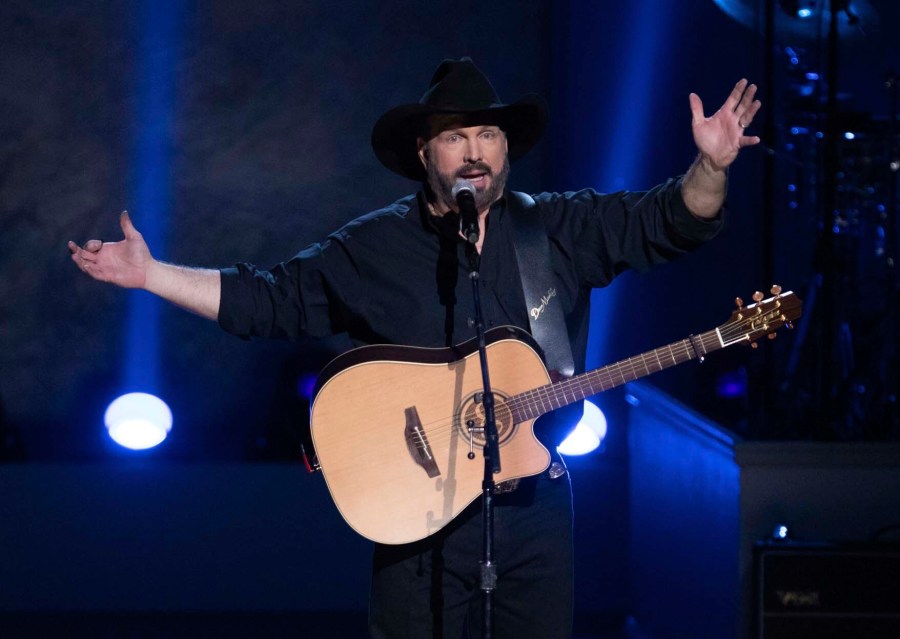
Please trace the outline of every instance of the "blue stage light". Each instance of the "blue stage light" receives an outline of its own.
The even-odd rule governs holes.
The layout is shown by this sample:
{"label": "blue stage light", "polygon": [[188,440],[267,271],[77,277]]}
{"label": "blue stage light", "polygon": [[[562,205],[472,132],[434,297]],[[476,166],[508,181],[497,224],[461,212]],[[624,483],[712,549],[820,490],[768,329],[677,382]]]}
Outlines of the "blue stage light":
{"label": "blue stage light", "polygon": [[298,397],[308,400],[313,399],[313,393],[317,379],[317,375],[314,373],[304,373],[298,376],[296,388]]}
{"label": "blue stage light", "polygon": [[748,386],[748,377],[746,369],[742,367],[739,369],[722,373],[717,380],[716,391],[719,397],[731,399],[746,397]]}
{"label": "blue stage light", "polygon": [[[130,170],[130,208],[135,214],[134,221],[157,258],[166,259],[173,196],[172,181],[172,157],[176,152],[177,95],[180,47],[189,11],[188,3],[139,0],[133,6],[139,13],[134,22],[136,30],[131,36],[134,47],[134,73],[130,75],[132,98],[128,102],[134,105],[132,131],[132,156]],[[159,355],[162,303],[160,299],[144,291],[134,290],[129,293],[128,317],[124,327],[126,347],[123,351],[123,375],[122,388],[138,388],[153,392],[159,388],[162,375]]]}
{"label": "blue stage light", "polygon": [[142,450],[154,447],[164,441],[171,429],[173,420],[171,411],[164,401],[153,395],[135,392],[120,396],[111,403],[105,412],[104,421],[110,437],[119,445],[134,450]]}
{"label": "blue stage light", "polygon": [[557,449],[561,454],[568,456],[574,456],[586,454],[599,447],[607,432],[607,421],[602,411],[596,405],[589,401],[584,401],[584,414],[575,429],[563,442]]}

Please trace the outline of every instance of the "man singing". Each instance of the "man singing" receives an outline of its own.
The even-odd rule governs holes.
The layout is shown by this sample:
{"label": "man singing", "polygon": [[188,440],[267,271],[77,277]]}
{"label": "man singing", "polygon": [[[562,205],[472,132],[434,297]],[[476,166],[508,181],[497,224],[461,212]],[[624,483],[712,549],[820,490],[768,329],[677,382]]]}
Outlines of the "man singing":
{"label": "man singing", "polygon": [[[575,373],[584,371],[591,289],[606,286],[625,269],[643,270],[679,257],[712,238],[721,230],[728,169],[743,147],[759,143],[759,138],[743,135],[760,107],[754,86],[741,79],[716,114],[706,118],[699,97],[691,93],[692,131],[699,155],[684,175],[645,191],[602,194],[590,189],[575,192],[535,194],[531,205],[548,246],[543,263],[520,264],[515,253],[519,236],[513,216],[519,197],[505,189],[510,167],[540,140],[548,120],[544,101],[534,94],[504,105],[488,80],[468,58],[442,61],[420,101],[391,109],[376,122],[371,141],[377,157],[389,170],[421,183],[421,190],[362,217],[268,271],[245,264],[219,270],[191,268],[156,261],[126,212],[121,215],[122,242],[68,243],[73,262],[92,278],[130,288],[142,288],[210,320],[237,336],[292,338],[346,333],[356,345],[394,344],[445,348],[475,337],[469,253],[477,252],[484,326],[511,325],[530,332],[530,315],[522,283],[529,269],[550,278],[555,295],[546,302],[559,307]],[[495,500],[495,561],[500,572],[493,596],[494,636],[511,639],[568,637],[572,631],[573,597],[572,509],[569,479],[555,448],[574,423],[556,413],[542,417],[535,432],[553,456],[547,471],[501,485]],[[440,530],[416,542],[375,546],[369,622],[373,638],[408,638],[480,636],[481,610],[479,578],[482,531],[480,500],[475,499]],[[472,247],[463,233],[454,188],[462,178],[473,185],[478,234]]]}

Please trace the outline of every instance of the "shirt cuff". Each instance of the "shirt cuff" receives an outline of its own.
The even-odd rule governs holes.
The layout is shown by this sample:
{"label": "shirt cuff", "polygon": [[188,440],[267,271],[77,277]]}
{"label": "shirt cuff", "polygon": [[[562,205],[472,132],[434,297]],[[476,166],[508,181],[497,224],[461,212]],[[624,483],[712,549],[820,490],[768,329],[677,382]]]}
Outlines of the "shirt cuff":
{"label": "shirt cuff", "polygon": [[251,309],[247,306],[249,302],[240,294],[241,290],[240,282],[242,277],[241,269],[237,267],[220,268],[221,288],[219,311],[217,320],[219,327],[231,334],[239,336],[245,339],[249,339],[250,329],[239,318],[246,318],[251,316]]}
{"label": "shirt cuff", "polygon": [[677,232],[684,237],[699,241],[707,241],[717,236],[724,226],[727,207],[723,205],[714,218],[699,218],[692,213],[684,202],[681,192],[683,177],[678,177],[675,186],[675,194],[671,201],[672,221]]}

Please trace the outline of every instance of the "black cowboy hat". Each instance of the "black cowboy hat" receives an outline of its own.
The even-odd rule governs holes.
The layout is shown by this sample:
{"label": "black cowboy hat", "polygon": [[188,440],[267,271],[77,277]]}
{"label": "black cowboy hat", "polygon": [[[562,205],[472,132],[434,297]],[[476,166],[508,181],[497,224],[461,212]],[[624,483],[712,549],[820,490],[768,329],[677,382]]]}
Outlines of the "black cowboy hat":
{"label": "black cowboy hat", "polygon": [[445,60],[439,65],[432,78],[430,87],[417,104],[402,105],[390,110],[380,117],[373,128],[371,140],[376,156],[389,169],[403,176],[420,181],[426,180],[426,172],[417,154],[416,139],[424,134],[427,116],[434,114],[464,114],[474,122],[482,120],[499,126],[506,132],[508,143],[508,155],[511,162],[525,155],[541,139],[547,123],[547,107],[542,97],[530,93],[511,105],[503,104],[489,81],[475,66],[469,57],[458,60]]}

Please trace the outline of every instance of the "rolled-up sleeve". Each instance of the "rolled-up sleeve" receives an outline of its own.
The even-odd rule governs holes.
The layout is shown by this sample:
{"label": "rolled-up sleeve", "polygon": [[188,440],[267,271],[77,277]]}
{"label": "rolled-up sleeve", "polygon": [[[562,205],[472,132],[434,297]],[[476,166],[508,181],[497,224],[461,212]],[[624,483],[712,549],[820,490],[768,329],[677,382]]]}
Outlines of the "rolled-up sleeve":
{"label": "rolled-up sleeve", "polygon": [[593,287],[607,286],[618,274],[628,269],[643,271],[651,267],[677,258],[716,236],[722,230],[725,214],[724,209],[713,219],[698,219],[687,208],[681,195],[681,178],[673,178],[644,193],[626,191],[604,194],[591,189],[560,194],[542,194],[536,197],[541,204],[550,237],[564,247],[571,256],[578,271],[578,277],[584,286]]}
{"label": "rolled-up sleeve", "polygon": [[[367,214],[350,222],[320,243],[310,245],[291,259],[264,271],[248,263],[221,270],[221,293],[218,323],[225,331],[245,338],[256,337],[295,339],[306,336],[317,338],[342,333],[350,334],[361,343],[384,337],[372,334],[372,319],[384,321],[371,301],[377,289],[384,298],[406,280],[404,269],[409,245],[416,240],[424,242],[418,215],[406,216],[418,196],[410,195],[387,207]],[[402,305],[402,298],[393,302],[396,307]]]}
{"label": "rolled-up sleeve", "polygon": [[295,257],[268,270],[259,269],[251,264],[238,264],[234,267],[221,269],[221,294],[218,321],[220,327],[229,333],[243,337],[263,337],[295,339],[305,335],[320,337],[340,331],[334,324],[338,293],[333,290],[326,272],[329,267],[326,252],[331,241],[324,244],[315,244],[298,253]]}

